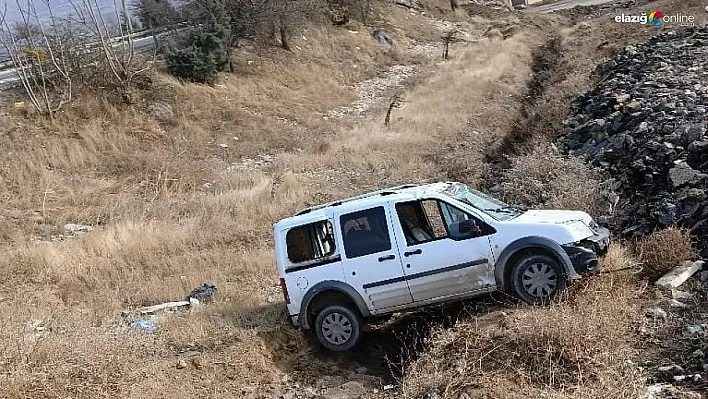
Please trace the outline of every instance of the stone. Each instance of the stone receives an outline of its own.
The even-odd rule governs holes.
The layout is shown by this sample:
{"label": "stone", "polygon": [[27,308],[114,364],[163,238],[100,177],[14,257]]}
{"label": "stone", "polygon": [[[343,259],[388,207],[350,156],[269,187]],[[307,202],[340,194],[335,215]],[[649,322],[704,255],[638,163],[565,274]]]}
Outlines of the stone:
{"label": "stone", "polygon": [[708,175],[699,172],[695,170],[685,162],[681,162],[669,170],[669,174],[668,176],[674,188],[687,184],[693,185],[698,184],[701,180],[705,179]]}
{"label": "stone", "polygon": [[689,126],[685,129],[685,133],[683,135],[686,144],[690,144],[691,142],[696,141],[702,139],[705,134],[706,130],[705,126],[701,123],[702,124],[694,124]]}
{"label": "stone", "polygon": [[645,313],[649,316],[660,319],[666,319],[668,315],[667,316],[667,312],[662,309],[658,307],[654,308],[646,309]]}
{"label": "stone", "polygon": [[166,123],[171,121],[175,118],[174,112],[171,106],[164,102],[160,101],[156,101],[149,106],[150,113],[160,122]]}
{"label": "stone", "polygon": [[695,273],[702,269],[704,262],[700,261],[693,262],[685,261],[679,266],[673,269],[656,281],[657,286],[665,288],[676,288],[682,284]]}
{"label": "stone", "polygon": [[[602,77],[594,88],[579,97],[573,107],[578,112],[566,120],[571,121],[556,142],[564,152],[586,156],[590,164],[600,169],[609,176],[625,183],[616,191],[624,203],[613,212],[614,227],[622,238],[634,238],[670,225],[695,226],[692,233],[699,237],[708,233],[708,213],[700,211],[707,208],[705,186],[708,181],[708,140],[705,113],[708,108],[708,88],[705,83],[704,64],[708,63],[708,27],[702,26],[655,36],[647,42],[627,47],[609,61],[597,67],[597,72]],[[708,257],[708,240],[697,240],[701,257]],[[605,126],[598,126],[596,120],[607,120]],[[699,189],[688,194],[685,189]]]}
{"label": "stone", "polygon": [[664,366],[658,367],[658,371],[664,373],[680,373],[684,372],[684,368],[678,365],[674,364],[670,365]]}
{"label": "stone", "polygon": [[676,308],[680,308],[682,309],[687,308],[690,306],[682,302],[675,299],[671,299],[669,302],[670,306]]}
{"label": "stone", "polygon": [[376,29],[373,33],[373,37],[382,48],[383,48],[384,52],[390,52],[395,46],[395,42],[392,36],[388,31],[381,29]]}
{"label": "stone", "polygon": [[66,231],[76,234],[77,233],[81,233],[90,231],[94,230],[92,226],[84,225],[80,224],[68,223],[63,226]]}
{"label": "stone", "polygon": [[680,300],[689,300],[693,298],[693,294],[687,292],[674,289],[672,289],[671,292],[673,299]]}

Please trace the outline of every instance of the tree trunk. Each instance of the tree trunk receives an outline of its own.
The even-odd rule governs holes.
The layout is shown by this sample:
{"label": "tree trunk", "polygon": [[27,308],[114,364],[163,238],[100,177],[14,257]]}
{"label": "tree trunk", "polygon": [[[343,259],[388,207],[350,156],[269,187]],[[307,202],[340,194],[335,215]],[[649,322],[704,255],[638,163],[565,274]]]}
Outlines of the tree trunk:
{"label": "tree trunk", "polygon": [[292,51],[288,43],[287,34],[287,30],[284,21],[281,19],[279,27],[280,38],[281,42],[282,48],[288,51]]}

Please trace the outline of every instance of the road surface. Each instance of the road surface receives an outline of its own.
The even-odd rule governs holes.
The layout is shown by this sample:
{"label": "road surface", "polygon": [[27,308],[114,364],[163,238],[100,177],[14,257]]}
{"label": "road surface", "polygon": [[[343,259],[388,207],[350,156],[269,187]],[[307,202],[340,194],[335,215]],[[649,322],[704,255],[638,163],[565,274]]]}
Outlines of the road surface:
{"label": "road surface", "polygon": [[[19,77],[15,69],[8,69],[0,71],[0,90],[7,88],[12,86],[19,81]],[[155,44],[154,39],[151,34],[150,36],[139,38],[133,39],[133,47],[137,53],[147,52],[153,50]],[[158,39],[160,36],[158,34]]]}
{"label": "road surface", "polygon": [[524,12],[529,13],[548,13],[559,10],[573,8],[577,6],[589,6],[617,2],[617,0],[560,0],[553,3],[540,5],[536,6],[530,5],[522,11]]}

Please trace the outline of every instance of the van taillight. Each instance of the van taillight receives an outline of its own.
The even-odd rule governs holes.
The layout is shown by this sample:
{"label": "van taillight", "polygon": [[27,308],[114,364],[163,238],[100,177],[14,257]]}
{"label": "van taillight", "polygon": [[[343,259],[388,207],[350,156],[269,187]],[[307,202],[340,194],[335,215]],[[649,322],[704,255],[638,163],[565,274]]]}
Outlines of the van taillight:
{"label": "van taillight", "polygon": [[284,297],[286,304],[290,304],[290,300],[286,284],[284,278],[280,278],[280,284]]}

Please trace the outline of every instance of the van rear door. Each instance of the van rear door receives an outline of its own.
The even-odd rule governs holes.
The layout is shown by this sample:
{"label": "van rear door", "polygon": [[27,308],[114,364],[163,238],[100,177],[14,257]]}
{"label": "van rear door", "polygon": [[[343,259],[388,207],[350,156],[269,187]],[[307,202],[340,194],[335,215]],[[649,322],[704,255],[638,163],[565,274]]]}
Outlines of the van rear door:
{"label": "van rear door", "polygon": [[361,294],[368,307],[372,311],[409,304],[413,300],[404,275],[401,256],[395,241],[390,221],[392,217],[388,206],[380,205],[371,208],[343,214],[336,219],[338,235],[343,250],[342,259],[345,280]]}

